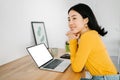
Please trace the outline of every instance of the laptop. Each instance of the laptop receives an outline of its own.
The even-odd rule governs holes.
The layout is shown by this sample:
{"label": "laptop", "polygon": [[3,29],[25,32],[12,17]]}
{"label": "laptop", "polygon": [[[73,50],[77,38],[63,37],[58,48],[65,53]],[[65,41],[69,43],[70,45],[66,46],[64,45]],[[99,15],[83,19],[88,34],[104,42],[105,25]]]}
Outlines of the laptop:
{"label": "laptop", "polygon": [[26,48],[29,53],[39,68],[45,70],[55,71],[59,72],[63,72],[67,69],[70,64],[70,60],[68,59],[54,58],[51,54],[47,48],[44,43],[41,43],[41,44],[29,47]]}

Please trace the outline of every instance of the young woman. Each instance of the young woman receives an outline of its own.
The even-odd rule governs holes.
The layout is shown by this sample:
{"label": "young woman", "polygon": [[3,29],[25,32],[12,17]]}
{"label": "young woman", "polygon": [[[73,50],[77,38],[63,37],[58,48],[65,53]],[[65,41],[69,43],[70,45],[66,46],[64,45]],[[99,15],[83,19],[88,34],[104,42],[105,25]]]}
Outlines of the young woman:
{"label": "young woman", "polygon": [[112,61],[109,56],[104,44],[101,39],[100,35],[103,36],[107,34],[107,31],[106,31],[98,25],[97,21],[91,9],[88,5],[81,3],[71,7],[68,12],[68,18],[70,31],[68,31],[66,35],[68,36],[69,41],[69,45],[71,56],[70,61],[71,59],[71,64],[73,71],[77,72],[81,72],[84,69],[88,70],[92,76],[92,79],[88,79],[82,78],[81,80],[115,80],[119,80],[119,75],[117,75],[117,71]]}

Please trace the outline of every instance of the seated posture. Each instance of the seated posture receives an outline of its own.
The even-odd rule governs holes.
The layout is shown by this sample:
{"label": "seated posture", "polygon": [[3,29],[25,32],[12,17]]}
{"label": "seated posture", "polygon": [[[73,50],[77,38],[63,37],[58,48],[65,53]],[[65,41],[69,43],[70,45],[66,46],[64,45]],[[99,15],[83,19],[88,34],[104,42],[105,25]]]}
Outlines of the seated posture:
{"label": "seated posture", "polygon": [[92,79],[89,79],[83,78],[80,80],[120,80],[119,77],[118,73],[117,75],[117,70],[112,61],[103,42],[102,41],[101,36],[103,36],[107,34],[107,31],[106,31],[98,25],[97,21],[91,9],[88,5],[81,3],[76,5],[75,5],[71,7],[68,11],[68,20],[70,31],[68,31],[66,35],[68,36],[69,41],[70,55],[71,65],[74,72],[80,72],[84,69],[85,69],[90,72],[91,76],[92,74]]}

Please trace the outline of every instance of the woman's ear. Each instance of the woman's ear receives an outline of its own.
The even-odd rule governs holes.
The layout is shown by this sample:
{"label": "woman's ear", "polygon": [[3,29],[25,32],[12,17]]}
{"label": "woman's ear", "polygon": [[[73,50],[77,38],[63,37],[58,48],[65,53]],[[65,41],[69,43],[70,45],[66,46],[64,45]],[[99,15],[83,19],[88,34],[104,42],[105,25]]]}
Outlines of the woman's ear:
{"label": "woman's ear", "polygon": [[88,17],[86,18],[84,18],[84,22],[86,25],[89,21]]}

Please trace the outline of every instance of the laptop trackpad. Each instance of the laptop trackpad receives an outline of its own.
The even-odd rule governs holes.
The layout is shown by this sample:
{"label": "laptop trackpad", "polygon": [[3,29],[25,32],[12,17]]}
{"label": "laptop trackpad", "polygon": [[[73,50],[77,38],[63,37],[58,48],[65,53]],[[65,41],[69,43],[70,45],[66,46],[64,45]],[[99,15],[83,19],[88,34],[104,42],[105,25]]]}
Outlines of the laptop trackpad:
{"label": "laptop trackpad", "polygon": [[59,66],[55,68],[55,71],[64,72],[70,64],[70,60],[68,59],[64,59],[66,60],[62,62]]}

